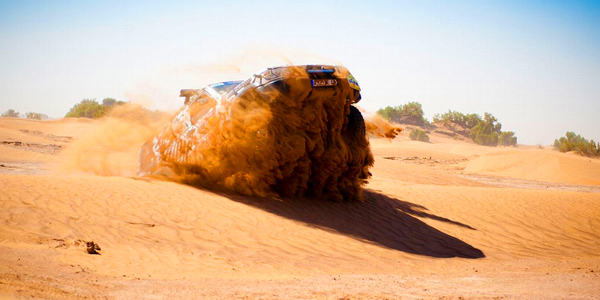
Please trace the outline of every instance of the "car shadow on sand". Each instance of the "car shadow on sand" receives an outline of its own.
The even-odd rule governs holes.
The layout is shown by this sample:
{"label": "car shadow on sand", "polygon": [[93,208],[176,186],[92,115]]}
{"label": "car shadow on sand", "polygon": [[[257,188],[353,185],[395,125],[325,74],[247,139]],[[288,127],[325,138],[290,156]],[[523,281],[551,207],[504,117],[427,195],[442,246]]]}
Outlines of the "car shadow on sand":
{"label": "car shadow on sand", "polygon": [[273,199],[226,194],[221,194],[237,202],[243,203],[286,218],[302,222],[310,226],[328,231],[346,235],[362,241],[409,253],[439,258],[451,258],[455,257],[475,259],[485,257],[483,252],[459,239],[442,232],[415,217],[428,218],[449,223],[471,230],[476,230],[467,225],[425,212],[427,209],[423,206],[393,198],[373,190],[364,190],[365,202],[339,203],[307,198],[295,199]]}

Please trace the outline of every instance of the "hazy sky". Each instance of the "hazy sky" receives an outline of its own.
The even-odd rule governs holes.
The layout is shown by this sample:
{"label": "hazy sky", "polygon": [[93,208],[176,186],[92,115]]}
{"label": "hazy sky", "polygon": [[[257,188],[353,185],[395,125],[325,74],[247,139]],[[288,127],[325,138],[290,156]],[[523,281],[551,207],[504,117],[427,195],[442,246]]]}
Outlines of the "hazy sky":
{"label": "hazy sky", "polygon": [[12,108],[23,113],[33,111],[61,118],[74,105],[84,98],[102,99],[107,97],[140,102],[152,108],[176,109],[184,102],[178,96],[180,88],[199,88],[216,81],[242,79],[272,65],[332,63],[346,65],[360,83],[363,96],[360,106],[370,110],[416,101],[422,103],[427,118],[450,109],[466,113],[491,112],[501,121],[504,130],[515,131],[520,144],[549,144],[569,129],[589,139],[600,140],[600,1],[318,1],[235,2],[231,1],[0,1],[0,112]]}

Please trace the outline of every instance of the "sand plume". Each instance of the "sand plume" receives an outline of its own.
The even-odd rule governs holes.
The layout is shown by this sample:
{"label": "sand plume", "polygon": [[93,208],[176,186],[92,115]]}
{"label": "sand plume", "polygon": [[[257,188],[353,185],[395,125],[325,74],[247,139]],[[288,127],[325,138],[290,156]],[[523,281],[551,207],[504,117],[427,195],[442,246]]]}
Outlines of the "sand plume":
{"label": "sand plume", "polygon": [[55,170],[59,172],[83,172],[106,176],[132,176],[136,174],[139,149],[145,140],[156,134],[164,122],[166,114],[149,111],[138,105],[129,104],[114,107],[106,117],[100,120],[96,126],[81,136],[67,147],[60,155],[60,163]]}
{"label": "sand plume", "polygon": [[367,116],[365,120],[366,129],[369,134],[380,137],[384,137],[389,139],[393,139],[402,132],[403,129],[401,127],[392,124],[388,121],[376,114],[372,114]]}

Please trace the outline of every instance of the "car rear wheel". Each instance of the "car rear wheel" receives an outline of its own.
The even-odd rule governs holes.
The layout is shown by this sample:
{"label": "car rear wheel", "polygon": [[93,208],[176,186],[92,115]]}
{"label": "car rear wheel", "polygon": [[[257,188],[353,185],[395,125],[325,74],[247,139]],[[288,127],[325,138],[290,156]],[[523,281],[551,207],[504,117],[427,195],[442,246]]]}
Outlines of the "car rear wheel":
{"label": "car rear wheel", "polygon": [[364,138],[366,134],[366,128],[364,120],[361,113],[356,107],[351,105],[350,108],[350,112],[348,116],[348,122],[347,127],[349,132],[356,138]]}
{"label": "car rear wheel", "polygon": [[361,187],[371,175],[369,168],[373,165],[374,161],[370,148],[368,139],[366,135],[366,128],[364,120],[359,110],[355,107],[351,105],[347,120],[346,130],[343,135],[350,154],[347,163],[347,169],[343,177],[351,182],[343,192],[344,199],[358,201],[363,201],[363,197]]}

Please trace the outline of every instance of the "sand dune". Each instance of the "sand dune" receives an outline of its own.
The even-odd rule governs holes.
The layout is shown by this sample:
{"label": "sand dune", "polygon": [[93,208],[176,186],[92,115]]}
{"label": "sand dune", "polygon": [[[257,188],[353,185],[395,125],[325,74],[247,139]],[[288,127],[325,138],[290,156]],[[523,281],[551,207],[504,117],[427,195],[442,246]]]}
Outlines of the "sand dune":
{"label": "sand dune", "polygon": [[81,119],[71,118],[56,120],[43,120],[45,121],[14,118],[0,118],[0,160],[4,162],[43,162],[48,163],[55,160],[51,155],[56,154],[68,143],[84,135],[94,128],[95,121],[87,119]]}
{"label": "sand dune", "polygon": [[[545,150],[483,147],[441,138],[429,143],[406,141],[404,135],[397,140],[371,138],[376,161],[363,203],[338,203],[309,199],[270,199],[209,191],[157,179],[115,176],[134,167],[135,150],[145,133],[144,127],[129,127],[133,138],[123,149],[104,147],[106,158],[119,157],[124,165],[105,164],[106,174],[83,168],[24,175],[10,170],[0,174],[0,298],[107,299],[401,299],[596,299],[600,290],[600,193],[503,187],[470,179],[465,175],[498,176],[575,185],[599,185],[598,160]],[[15,162],[36,163],[39,168],[60,163],[76,142],[59,142],[31,132],[86,139],[86,132],[106,132],[106,121],[87,122],[75,120],[39,121],[0,119],[0,140],[60,144],[66,147],[57,154],[37,153],[1,144],[0,165]],[[84,241],[100,244],[100,255],[86,254]],[[102,165],[100,156],[90,156],[89,165]],[[116,140],[93,139],[106,145]]]}
{"label": "sand dune", "polygon": [[4,133],[5,130],[21,130],[40,131],[51,134],[69,136],[77,138],[86,133],[98,123],[98,121],[84,118],[68,118],[53,120],[38,120],[14,118],[0,118],[0,127]]}
{"label": "sand dune", "polygon": [[465,173],[470,173],[492,175],[534,180],[564,183],[582,185],[600,185],[600,160],[578,156],[574,154],[564,154],[549,150],[544,150],[535,149],[531,150],[507,150],[488,153],[469,162],[464,169]]}

